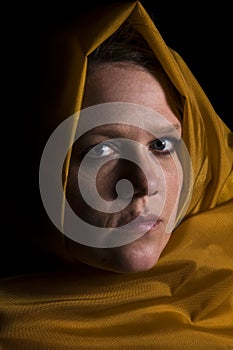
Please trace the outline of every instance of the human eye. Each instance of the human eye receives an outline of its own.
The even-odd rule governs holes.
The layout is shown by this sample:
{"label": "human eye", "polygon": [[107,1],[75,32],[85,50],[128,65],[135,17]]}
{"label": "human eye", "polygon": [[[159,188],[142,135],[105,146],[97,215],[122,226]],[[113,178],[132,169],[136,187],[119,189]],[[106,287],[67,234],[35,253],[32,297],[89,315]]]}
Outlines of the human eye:
{"label": "human eye", "polygon": [[159,138],[150,143],[149,148],[150,150],[158,155],[162,155],[163,156],[171,154],[173,152],[174,152],[176,144],[179,142],[179,139],[173,138],[169,138],[163,137],[165,138]]}
{"label": "human eye", "polygon": [[100,158],[108,157],[116,153],[117,151],[114,145],[111,144],[106,142],[104,142],[88,147],[89,148],[85,150],[85,153],[88,157],[97,159]]}

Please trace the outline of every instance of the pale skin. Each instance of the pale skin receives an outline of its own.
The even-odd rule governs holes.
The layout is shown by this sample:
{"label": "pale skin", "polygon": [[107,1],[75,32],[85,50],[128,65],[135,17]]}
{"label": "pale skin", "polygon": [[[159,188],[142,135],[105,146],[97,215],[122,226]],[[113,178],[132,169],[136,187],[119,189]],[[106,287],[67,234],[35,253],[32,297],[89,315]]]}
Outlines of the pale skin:
{"label": "pale skin", "polygon": [[[147,148],[148,156],[139,152],[137,156],[140,160],[141,168],[145,166],[150,167],[155,175],[158,160],[166,181],[166,198],[162,211],[153,226],[141,237],[130,243],[112,248],[98,248],[82,245],[67,238],[67,248],[73,259],[88,265],[102,269],[121,273],[140,272],[148,270],[155,266],[168,242],[172,234],[166,229],[176,207],[182,183],[182,178],[168,151],[173,151],[171,143],[165,139],[164,150],[158,148],[153,135],[142,129],[129,125],[112,124],[100,126],[86,135],[81,141],[74,146],[77,152],[71,162],[69,178],[67,189],[67,198],[73,209],[80,217],[93,225],[104,227],[115,227],[128,223],[140,214],[148,201],[149,197],[153,199],[156,207],[161,190],[160,182],[153,176],[149,179],[150,185],[138,166],[125,160],[115,159],[108,162],[101,169],[96,185],[103,198],[110,201],[116,198],[115,184],[121,178],[128,178],[134,187],[134,195],[130,204],[122,211],[113,214],[101,213],[96,213],[92,208],[88,207],[82,199],[77,184],[77,173],[81,157],[78,152],[80,148],[103,142],[109,139],[108,133],[114,136],[134,140]],[[129,63],[118,63],[110,64],[106,63],[94,69],[89,75],[86,82],[83,108],[103,103],[116,102],[126,102],[133,103],[150,108],[164,117],[177,131],[177,135],[181,136],[181,124],[170,105],[169,101],[168,88],[165,81],[157,78],[151,73],[139,66]],[[107,143],[98,149],[100,153],[94,153],[94,158],[107,156],[116,151]],[[153,157],[157,159],[157,163],[153,161]]]}

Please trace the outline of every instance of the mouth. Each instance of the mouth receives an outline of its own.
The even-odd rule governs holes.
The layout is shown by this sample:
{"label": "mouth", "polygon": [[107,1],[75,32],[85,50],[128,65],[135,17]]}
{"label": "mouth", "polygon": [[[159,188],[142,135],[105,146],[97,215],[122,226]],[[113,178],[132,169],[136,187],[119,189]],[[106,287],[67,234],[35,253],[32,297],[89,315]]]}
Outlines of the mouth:
{"label": "mouth", "polygon": [[158,228],[162,221],[161,219],[154,215],[140,216],[139,214],[139,216],[133,219],[128,223],[126,224],[124,223],[122,227],[123,230],[132,232],[133,231],[136,233],[145,233],[147,232]]}

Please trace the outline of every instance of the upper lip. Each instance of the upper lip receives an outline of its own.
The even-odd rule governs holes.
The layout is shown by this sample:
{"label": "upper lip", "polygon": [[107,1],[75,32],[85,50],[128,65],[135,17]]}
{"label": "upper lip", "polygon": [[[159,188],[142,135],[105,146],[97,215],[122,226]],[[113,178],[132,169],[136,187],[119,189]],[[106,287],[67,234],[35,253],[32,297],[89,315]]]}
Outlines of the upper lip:
{"label": "upper lip", "polygon": [[147,214],[149,215],[143,216],[139,215],[138,217],[138,221],[141,223],[149,223],[154,222],[154,223],[158,221],[158,217],[157,216],[152,214]]}

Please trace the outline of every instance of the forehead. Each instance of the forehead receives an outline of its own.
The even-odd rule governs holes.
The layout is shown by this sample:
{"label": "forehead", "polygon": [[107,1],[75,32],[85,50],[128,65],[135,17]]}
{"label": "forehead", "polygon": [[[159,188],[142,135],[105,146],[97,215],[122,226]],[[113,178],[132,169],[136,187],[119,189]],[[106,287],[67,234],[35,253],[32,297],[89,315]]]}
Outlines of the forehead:
{"label": "forehead", "polygon": [[146,142],[151,139],[167,136],[168,137],[181,138],[181,126],[178,120],[171,124],[167,119],[153,110],[140,105],[122,102],[112,102],[110,103],[105,103],[91,106],[81,111],[76,131],[76,140],[81,138],[82,140],[90,137],[93,138],[100,137],[100,139],[113,138],[129,138]]}
{"label": "forehead", "polygon": [[158,76],[155,77],[153,74],[142,67],[137,65],[124,62],[120,63],[111,63],[102,64],[91,70],[87,78],[83,102],[83,108],[103,103],[116,102],[121,102],[132,103],[147,107],[161,114],[171,123],[176,123],[177,119],[168,102],[168,95],[170,90],[166,81]]}

